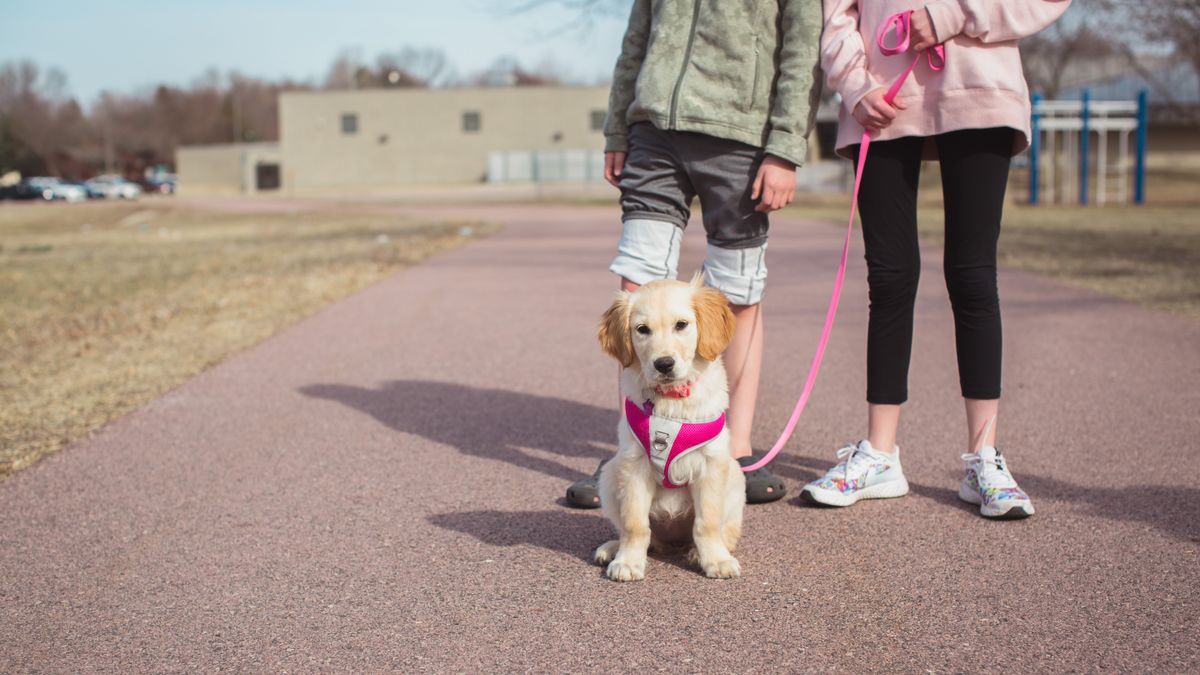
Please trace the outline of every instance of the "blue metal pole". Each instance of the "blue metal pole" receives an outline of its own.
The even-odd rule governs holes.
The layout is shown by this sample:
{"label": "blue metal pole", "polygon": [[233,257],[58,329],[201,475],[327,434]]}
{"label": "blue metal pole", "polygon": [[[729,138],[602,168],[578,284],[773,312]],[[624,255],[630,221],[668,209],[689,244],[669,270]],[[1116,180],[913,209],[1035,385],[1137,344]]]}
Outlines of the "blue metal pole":
{"label": "blue metal pole", "polygon": [[1029,199],[1031,205],[1038,205],[1040,147],[1040,115],[1038,108],[1041,98],[1041,94],[1034,94],[1032,100],[1032,109],[1030,152]]}
{"label": "blue metal pole", "polygon": [[1082,121],[1080,145],[1080,161],[1079,172],[1080,176],[1079,193],[1079,203],[1085,206],[1088,202],[1088,176],[1089,154],[1089,113],[1090,93],[1088,89],[1084,89],[1082,93],[1082,100],[1081,115]]}
{"label": "blue metal pole", "polygon": [[1138,95],[1138,99],[1136,150],[1135,189],[1134,200],[1136,204],[1143,204],[1145,199],[1145,160],[1147,141],[1148,113],[1147,91],[1143,88]]}

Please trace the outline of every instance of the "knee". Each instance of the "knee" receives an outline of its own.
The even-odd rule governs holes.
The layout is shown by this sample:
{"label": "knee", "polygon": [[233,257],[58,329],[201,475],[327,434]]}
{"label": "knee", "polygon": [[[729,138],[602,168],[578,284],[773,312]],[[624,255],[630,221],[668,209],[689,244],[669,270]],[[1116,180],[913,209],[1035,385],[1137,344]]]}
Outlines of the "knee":
{"label": "knee", "polygon": [[995,267],[990,266],[978,267],[949,267],[945,268],[945,279],[952,306],[958,311],[989,311],[998,306],[998,293]]}
{"label": "knee", "polygon": [[709,243],[703,269],[703,275],[705,284],[718,289],[727,297],[736,316],[748,311],[755,311],[763,297],[767,276],[765,261],[766,241],[753,247],[732,249],[718,247]]}
{"label": "knee", "polygon": [[868,274],[869,296],[872,307],[889,307],[910,305],[915,300],[920,276],[920,262],[914,261],[909,263],[888,265],[870,264]]}
{"label": "knee", "polygon": [[643,218],[624,220],[622,234],[618,243],[617,254],[609,269],[623,279],[622,287],[628,291],[630,286],[636,287],[658,279],[675,278],[677,270],[682,229],[674,223]]}

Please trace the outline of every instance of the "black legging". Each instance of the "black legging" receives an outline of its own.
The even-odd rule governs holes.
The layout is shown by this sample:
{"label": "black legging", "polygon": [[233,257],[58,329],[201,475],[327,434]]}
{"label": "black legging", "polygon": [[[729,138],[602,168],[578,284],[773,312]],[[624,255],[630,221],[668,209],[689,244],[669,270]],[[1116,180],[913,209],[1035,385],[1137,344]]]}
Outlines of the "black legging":
{"label": "black legging", "polygon": [[[940,159],[945,209],[944,273],[954,316],[960,384],[964,398],[991,400],[1000,398],[1002,339],[996,272],[997,245],[1014,132],[1010,127],[949,132],[934,137]],[[899,404],[906,401],[913,328],[913,311],[920,271],[920,257],[917,234],[917,194],[920,165],[926,137],[907,137],[871,144],[858,201],[865,244],[870,298],[868,341],[868,402],[880,404]]]}

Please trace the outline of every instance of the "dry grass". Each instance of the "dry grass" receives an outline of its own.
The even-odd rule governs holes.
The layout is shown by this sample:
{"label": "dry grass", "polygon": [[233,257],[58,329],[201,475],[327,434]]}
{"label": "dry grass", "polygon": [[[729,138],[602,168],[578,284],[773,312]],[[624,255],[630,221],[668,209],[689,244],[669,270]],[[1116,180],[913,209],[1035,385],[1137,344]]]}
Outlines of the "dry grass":
{"label": "dry grass", "polygon": [[236,351],[253,344],[333,301],[412,263],[461,244],[489,230],[478,225],[414,222],[371,212],[235,213],[177,209],[165,203],[147,204],[9,205],[0,206],[0,476],[19,470],[149,400]]}

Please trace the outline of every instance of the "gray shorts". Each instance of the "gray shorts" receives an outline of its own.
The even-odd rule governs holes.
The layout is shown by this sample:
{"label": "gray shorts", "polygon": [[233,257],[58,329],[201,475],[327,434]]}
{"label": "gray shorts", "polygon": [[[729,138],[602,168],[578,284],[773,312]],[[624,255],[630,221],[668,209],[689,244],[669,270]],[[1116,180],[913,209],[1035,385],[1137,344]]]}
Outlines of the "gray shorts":
{"label": "gray shorts", "polygon": [[737,142],[689,132],[660,131],[648,123],[637,123],[629,129],[629,151],[620,179],[623,230],[611,271],[640,286],[655,279],[676,278],[682,234],[688,220],[693,197],[699,196],[708,243],[703,272],[705,283],[722,291],[734,305],[755,305],[763,298],[767,273],[765,262],[768,223],[767,214],[755,211],[756,203],[750,199],[751,188],[763,154],[760,149]]}
{"label": "gray shorts", "polygon": [[750,197],[754,179],[763,156],[761,149],[739,142],[691,132],[663,131],[646,122],[631,125],[628,134],[629,150],[619,182],[623,220],[636,219],[663,220],[682,228],[686,227],[694,197],[699,197],[708,243],[719,248],[734,249],[759,247],[767,240],[768,215],[755,210],[757,203]]}

